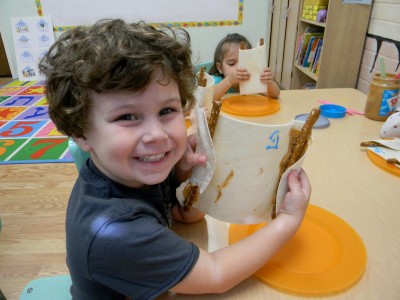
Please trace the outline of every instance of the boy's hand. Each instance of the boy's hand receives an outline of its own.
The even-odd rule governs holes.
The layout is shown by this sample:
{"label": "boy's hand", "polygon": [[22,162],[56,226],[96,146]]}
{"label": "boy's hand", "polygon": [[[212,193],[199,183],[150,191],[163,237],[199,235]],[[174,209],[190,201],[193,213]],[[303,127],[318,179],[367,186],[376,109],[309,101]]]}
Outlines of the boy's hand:
{"label": "boy's hand", "polygon": [[188,135],[186,151],[182,157],[178,162],[175,167],[178,180],[182,182],[186,180],[190,175],[191,171],[194,166],[202,165],[206,164],[207,159],[205,155],[201,154],[195,154],[196,142],[196,135],[192,133],[189,137]]}
{"label": "boy's hand", "polygon": [[278,213],[278,217],[281,215],[287,215],[291,217],[300,224],[303,218],[308,205],[311,192],[311,188],[309,180],[305,172],[301,168],[300,172],[293,171],[289,174],[288,179],[289,190],[285,196],[282,206]]}
{"label": "boy's hand", "polygon": [[229,76],[229,78],[231,85],[234,85],[244,81],[246,81],[250,79],[250,74],[245,67],[237,67]]}
{"label": "boy's hand", "polygon": [[271,84],[273,81],[274,75],[271,69],[267,67],[263,69],[263,71],[260,76],[260,81],[265,84]]}

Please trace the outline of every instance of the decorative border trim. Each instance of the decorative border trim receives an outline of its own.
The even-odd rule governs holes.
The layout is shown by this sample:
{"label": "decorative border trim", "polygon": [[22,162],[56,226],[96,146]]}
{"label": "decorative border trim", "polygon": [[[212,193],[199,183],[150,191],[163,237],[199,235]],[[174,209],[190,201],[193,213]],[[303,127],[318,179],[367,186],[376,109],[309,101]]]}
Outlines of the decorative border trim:
{"label": "decorative border trim", "polygon": [[[173,28],[177,28],[184,27],[182,28],[202,27],[206,27],[229,26],[235,26],[242,25],[243,19],[244,0],[238,0],[238,20],[227,20],[215,21],[193,22],[174,22],[152,23],[148,24],[156,28],[168,27]],[[55,32],[60,32],[67,31],[75,26],[58,26],[53,28]],[[42,7],[41,0],[35,0],[37,8],[38,14],[39,16],[43,16],[43,11]]]}

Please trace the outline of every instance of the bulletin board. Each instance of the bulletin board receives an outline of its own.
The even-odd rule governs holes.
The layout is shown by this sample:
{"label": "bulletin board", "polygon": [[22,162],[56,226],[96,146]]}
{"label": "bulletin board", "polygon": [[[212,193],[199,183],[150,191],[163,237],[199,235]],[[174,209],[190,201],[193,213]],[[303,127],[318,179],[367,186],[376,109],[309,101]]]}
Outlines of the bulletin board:
{"label": "bulletin board", "polygon": [[55,31],[64,31],[72,27],[80,25],[92,25],[98,20],[104,18],[120,18],[130,22],[136,22],[143,21],[156,27],[197,27],[228,26],[241,25],[243,17],[244,0],[167,0],[116,0],[112,1],[108,0],[70,0],[66,1],[52,0],[35,0],[39,16],[51,16],[52,18]]}

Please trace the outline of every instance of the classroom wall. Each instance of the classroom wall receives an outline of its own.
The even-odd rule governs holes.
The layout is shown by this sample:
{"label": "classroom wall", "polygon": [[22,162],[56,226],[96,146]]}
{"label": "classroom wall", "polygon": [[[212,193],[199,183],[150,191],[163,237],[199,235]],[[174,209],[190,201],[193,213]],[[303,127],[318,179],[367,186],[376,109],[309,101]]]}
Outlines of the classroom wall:
{"label": "classroom wall", "polygon": [[365,43],[357,84],[357,89],[368,95],[369,86],[374,74],[380,72],[379,63],[379,58],[383,56],[387,73],[399,73],[400,69],[399,65],[400,61],[400,0],[375,0],[373,4],[368,30],[368,34]]}
{"label": "classroom wall", "polygon": [[[229,33],[236,32],[240,33],[246,36],[254,46],[256,45],[260,38],[264,37],[265,41],[269,40],[271,18],[268,12],[268,8],[270,4],[270,0],[242,0],[243,6],[243,21],[241,25],[235,26],[192,27],[187,29],[192,39],[193,61],[195,64],[200,62],[212,60],[215,47],[222,38]],[[8,60],[13,77],[17,78],[17,71],[12,34],[10,23],[10,18],[15,17],[38,16],[35,0],[0,0],[0,28]],[[58,32],[55,37],[59,36]]]}

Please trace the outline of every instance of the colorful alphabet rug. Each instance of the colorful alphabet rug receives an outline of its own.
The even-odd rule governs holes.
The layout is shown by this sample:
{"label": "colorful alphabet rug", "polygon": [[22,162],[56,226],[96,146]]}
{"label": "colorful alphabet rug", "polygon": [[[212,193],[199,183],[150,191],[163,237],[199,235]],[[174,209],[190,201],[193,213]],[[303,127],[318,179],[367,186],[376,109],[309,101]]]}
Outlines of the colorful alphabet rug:
{"label": "colorful alphabet rug", "polygon": [[48,110],[48,105],[44,94],[45,88],[43,81],[29,81],[25,82],[17,80],[13,81],[0,87],[0,164],[35,163],[62,162],[73,162],[72,156],[68,148],[68,138],[57,130],[53,122],[49,119]]}

